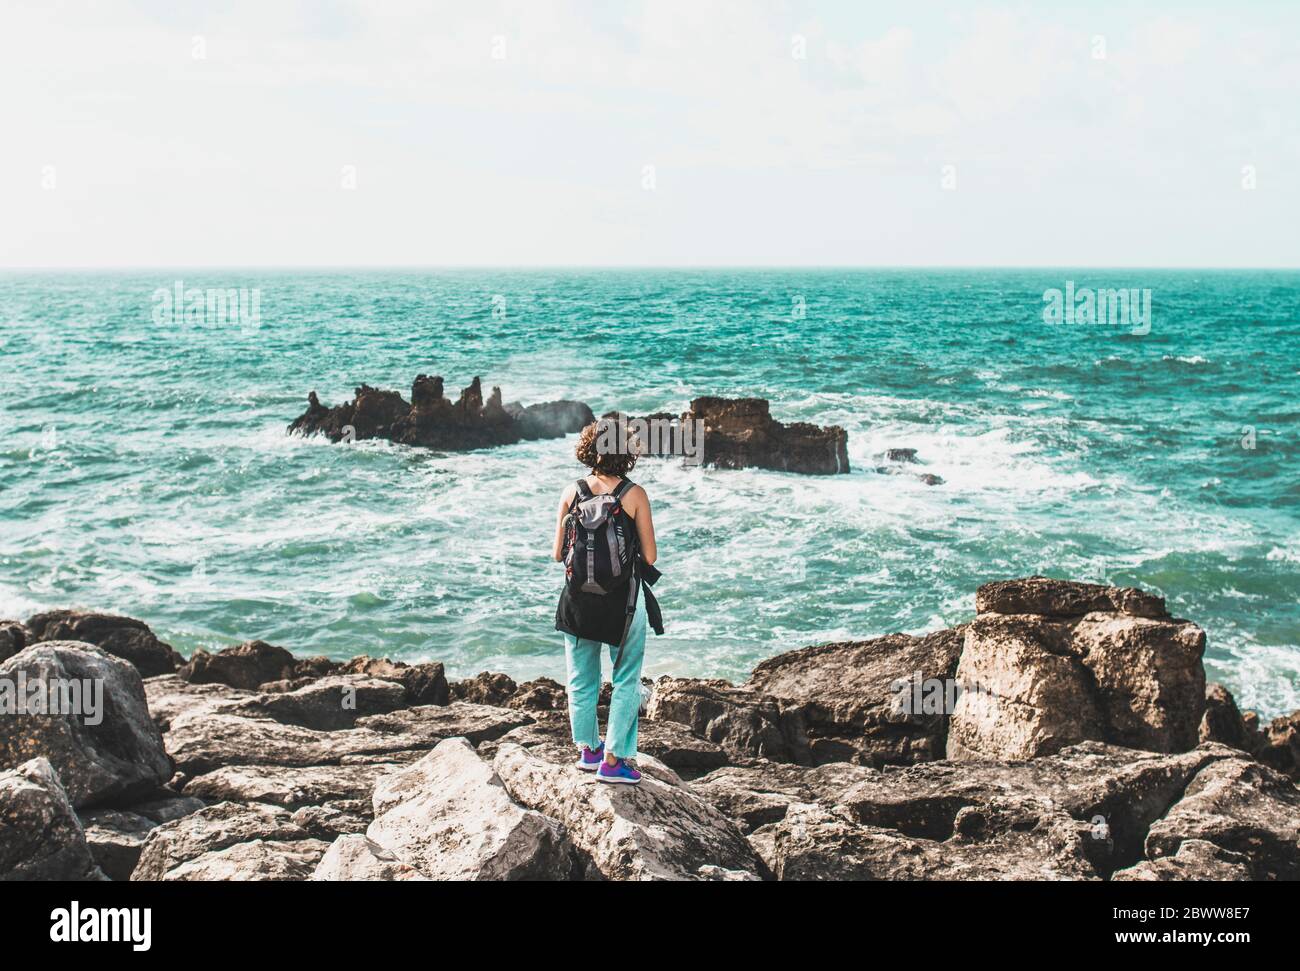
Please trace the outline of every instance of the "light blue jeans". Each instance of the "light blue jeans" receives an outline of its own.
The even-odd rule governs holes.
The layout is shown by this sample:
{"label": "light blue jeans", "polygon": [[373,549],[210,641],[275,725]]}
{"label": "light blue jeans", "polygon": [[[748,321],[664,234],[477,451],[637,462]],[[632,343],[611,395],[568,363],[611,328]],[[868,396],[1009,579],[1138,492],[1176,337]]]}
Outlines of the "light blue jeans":
{"label": "light blue jeans", "polygon": [[[626,640],[621,659],[612,674],[613,689],[606,734],[607,751],[621,758],[635,758],[637,751],[639,711],[641,702],[640,682],[647,625],[644,593],[642,591]],[[599,746],[597,708],[601,685],[602,651],[608,649],[611,665],[618,654],[620,648],[565,634],[568,702],[573,742],[595,749]]]}

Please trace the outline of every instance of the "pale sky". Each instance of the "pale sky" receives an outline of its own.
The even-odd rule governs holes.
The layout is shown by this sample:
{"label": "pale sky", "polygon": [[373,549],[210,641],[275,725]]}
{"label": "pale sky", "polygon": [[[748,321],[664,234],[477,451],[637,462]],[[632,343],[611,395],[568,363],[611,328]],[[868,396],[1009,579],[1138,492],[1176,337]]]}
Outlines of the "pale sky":
{"label": "pale sky", "polygon": [[1300,266],[1300,4],[1290,2],[1002,3],[547,0],[438,2],[403,0],[22,3],[4,0],[0,28],[0,266],[733,265]]}

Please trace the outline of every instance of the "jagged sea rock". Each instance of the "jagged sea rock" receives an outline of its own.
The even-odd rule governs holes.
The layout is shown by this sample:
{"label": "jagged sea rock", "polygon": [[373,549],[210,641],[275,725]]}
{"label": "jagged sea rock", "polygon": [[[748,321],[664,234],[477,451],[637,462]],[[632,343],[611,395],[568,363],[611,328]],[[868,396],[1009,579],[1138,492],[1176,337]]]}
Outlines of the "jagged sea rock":
{"label": "jagged sea rock", "polygon": [[289,432],[307,435],[322,434],[334,442],[385,439],[401,444],[448,450],[466,450],[513,443],[526,439],[561,437],[577,431],[594,420],[589,408],[578,402],[560,401],[523,407],[516,404],[503,407],[500,388],[494,388],[485,402],[480,378],[476,376],[454,404],[444,396],[443,378],[420,374],[414,380],[409,404],[396,392],[379,390],[363,384],[355,390],[354,400],[330,409],[321,404],[314,391],[309,394],[307,410],[290,424]]}
{"label": "jagged sea rock", "polygon": [[9,770],[0,771],[0,881],[46,880],[71,881],[98,880],[105,878],[94,862],[82,828],[66,792],[50,762],[38,757]]}
{"label": "jagged sea rock", "polygon": [[[434,880],[567,880],[573,867],[573,852],[562,826],[554,819],[514,803],[491,766],[479,757],[465,738],[444,739],[428,756],[386,779],[376,790],[374,805],[375,819],[366,832],[366,839],[393,858]],[[364,874],[374,865],[367,853],[354,856]],[[342,865],[339,879],[353,879]]]}
{"label": "jagged sea rock", "polygon": [[159,640],[145,622],[121,616],[72,610],[55,610],[34,615],[25,623],[30,635],[28,643],[51,641],[74,641],[92,644],[109,654],[134,664],[142,678],[174,672],[184,663],[184,658],[169,645]]}
{"label": "jagged sea rock", "polygon": [[[819,426],[802,422],[784,424],[772,418],[768,400],[759,398],[727,398],[707,396],[691,400],[689,410],[680,416],[680,422],[704,421],[702,461],[705,465],[728,469],[759,468],[808,474],[835,474],[850,472],[847,450],[847,432],[839,426]],[[664,443],[653,439],[645,444],[649,455],[669,455]]]}
{"label": "jagged sea rock", "polygon": [[[154,791],[171,777],[173,770],[158,729],[150,717],[140,675],[132,664],[88,644],[63,640],[35,643],[0,665],[0,685],[11,684],[16,696],[20,678],[30,687],[35,681],[46,684],[45,697],[57,686],[81,686],[80,712],[52,714],[17,714],[0,717],[0,769],[15,767],[37,757],[45,757],[55,769],[73,805],[79,807],[131,799]],[[91,712],[97,702],[100,710]]]}
{"label": "jagged sea rock", "polygon": [[654,720],[680,722],[698,736],[721,747],[734,758],[765,758],[775,761],[811,764],[812,759],[802,704],[784,702],[723,680],[663,677],[656,683],[647,711],[647,717]]}
{"label": "jagged sea rock", "polygon": [[698,880],[701,865],[760,874],[761,864],[737,828],[719,812],[684,785],[664,781],[645,772],[639,786],[604,786],[585,774],[575,772],[571,766],[551,763],[518,745],[500,745],[492,764],[511,799],[562,823],[585,863],[587,876],[621,880]]}
{"label": "jagged sea rock", "polygon": [[255,640],[224,649],[214,654],[200,650],[195,652],[188,663],[181,667],[177,673],[181,679],[196,684],[217,683],[245,690],[256,690],[264,683],[294,677],[295,658],[285,649],[259,640]]}
{"label": "jagged sea rock", "polygon": [[506,706],[519,710],[535,712],[567,711],[567,693],[565,687],[552,679],[543,677],[519,685],[508,701]]}
{"label": "jagged sea rock", "polygon": [[[695,778],[728,763],[728,753],[720,746],[701,737],[679,722],[644,718],[640,721],[638,735],[638,749],[641,754],[652,756],[686,778]],[[576,752],[571,742],[569,751]]]}
{"label": "jagged sea rock", "polygon": [[[1163,618],[1163,602],[1139,591],[1033,578],[982,587],[977,596],[978,616],[967,626],[956,678],[963,688],[948,725],[948,758],[1023,758],[1049,754],[1087,739],[1161,752],[1185,751],[1196,745],[1205,702],[1204,632],[1193,623]],[[1022,610],[1032,607],[1042,613],[1004,613],[1006,609]]]}
{"label": "jagged sea rock", "polygon": [[1300,709],[1288,715],[1280,716],[1274,719],[1252,738],[1252,751],[1258,760],[1300,783]]}
{"label": "jagged sea rock", "polygon": [[1146,839],[1146,856],[1152,861],[1176,855],[1188,840],[1204,841],[1247,858],[1253,880],[1300,880],[1300,791],[1285,776],[1255,761],[1228,757],[1202,769],[1185,789],[1180,800],[1160,819],[1153,824]]}

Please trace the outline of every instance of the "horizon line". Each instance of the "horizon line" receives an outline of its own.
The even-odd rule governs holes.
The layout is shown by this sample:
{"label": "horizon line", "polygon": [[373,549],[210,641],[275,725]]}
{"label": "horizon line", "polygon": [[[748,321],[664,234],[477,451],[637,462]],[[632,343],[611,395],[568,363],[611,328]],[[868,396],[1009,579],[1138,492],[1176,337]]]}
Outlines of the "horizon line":
{"label": "horizon line", "polygon": [[933,264],[911,263],[887,264],[782,264],[778,263],[716,264],[619,263],[597,264],[572,263],[500,264],[485,263],[297,264],[196,264],[177,264],[50,265],[46,264],[0,266],[0,273],[53,272],[208,271],[221,270],[258,271],[435,271],[458,270],[533,271],[616,271],[621,270],[664,271],[765,270],[963,270],[1153,271],[1300,271],[1300,265],[1227,265],[1093,264],[981,264],[973,263]]}

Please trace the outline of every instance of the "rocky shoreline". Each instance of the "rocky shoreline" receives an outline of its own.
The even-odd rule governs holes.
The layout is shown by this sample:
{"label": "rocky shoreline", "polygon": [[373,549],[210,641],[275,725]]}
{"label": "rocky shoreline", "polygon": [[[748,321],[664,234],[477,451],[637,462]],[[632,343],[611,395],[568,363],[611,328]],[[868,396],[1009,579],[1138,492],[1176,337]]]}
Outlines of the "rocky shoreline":
{"label": "rocky shoreline", "polygon": [[746,683],[666,677],[655,683],[642,725],[641,787],[608,787],[572,769],[564,689],[547,678],[521,684],[494,672],[451,683],[438,662],[411,665],[363,656],[341,663],[257,641],[184,659],[139,620],[63,610],[0,624],[0,683],[17,678],[103,682],[103,720],[93,725],[74,715],[0,715],[0,879],[273,880],[615,879],[748,880],[865,879],[1270,880],[1300,877],[1300,711],[1263,725],[1203,674],[1204,633],[1193,623],[1168,616],[1162,599],[1137,590],[1028,577],[980,587],[971,622],[921,637],[897,635],[797,649],[760,663]]}

